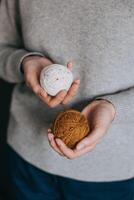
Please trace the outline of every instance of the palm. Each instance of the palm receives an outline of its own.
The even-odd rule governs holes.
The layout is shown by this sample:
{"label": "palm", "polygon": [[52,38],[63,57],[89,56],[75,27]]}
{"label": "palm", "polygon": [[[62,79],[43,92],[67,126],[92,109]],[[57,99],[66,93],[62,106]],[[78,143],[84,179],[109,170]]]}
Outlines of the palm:
{"label": "palm", "polygon": [[102,104],[94,105],[91,103],[82,110],[82,113],[88,120],[91,131],[98,128],[98,129],[102,129],[106,130],[109,126],[111,123],[110,124],[111,118],[110,112],[109,110],[105,104]]}

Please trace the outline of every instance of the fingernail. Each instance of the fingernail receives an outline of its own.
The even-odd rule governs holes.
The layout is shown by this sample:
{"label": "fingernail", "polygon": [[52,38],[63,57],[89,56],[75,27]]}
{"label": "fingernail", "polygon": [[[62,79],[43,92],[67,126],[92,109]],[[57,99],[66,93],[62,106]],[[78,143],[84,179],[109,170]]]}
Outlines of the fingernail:
{"label": "fingernail", "polygon": [[85,145],[83,144],[81,144],[77,146],[76,149],[79,150],[83,149]]}

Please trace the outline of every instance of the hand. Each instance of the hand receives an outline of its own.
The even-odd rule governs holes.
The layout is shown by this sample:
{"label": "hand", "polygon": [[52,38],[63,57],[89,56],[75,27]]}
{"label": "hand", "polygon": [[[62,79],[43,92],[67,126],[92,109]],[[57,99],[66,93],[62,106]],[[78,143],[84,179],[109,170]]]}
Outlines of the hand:
{"label": "hand", "polygon": [[[45,67],[49,65],[53,64],[49,59],[44,57],[38,56],[29,56],[24,59],[22,64],[22,68],[24,72],[25,81],[27,86],[45,103],[50,107],[54,107],[59,105],[61,103],[65,104],[69,102],[75,95],[78,89],[80,82],[80,80],[78,79],[73,81],[73,82],[69,90],[70,91],[62,90],[57,94],[57,95],[53,97],[47,94],[47,93],[40,85],[40,81],[39,81],[41,70]],[[72,70],[72,64],[73,63],[69,62],[67,64],[68,69]]]}
{"label": "hand", "polygon": [[75,149],[71,149],[66,146],[63,142],[63,141],[57,138],[54,138],[54,136],[52,133],[51,128],[48,129],[48,138],[49,142],[53,149],[59,153],[60,155],[65,156],[70,159],[73,159],[87,153],[92,151],[101,140],[107,132],[115,116],[115,109],[113,105],[105,100],[95,100],[88,105],[82,110],[82,114],[86,116],[84,117],[87,117],[89,124],[91,130],[90,131],[88,135],[78,143]]}

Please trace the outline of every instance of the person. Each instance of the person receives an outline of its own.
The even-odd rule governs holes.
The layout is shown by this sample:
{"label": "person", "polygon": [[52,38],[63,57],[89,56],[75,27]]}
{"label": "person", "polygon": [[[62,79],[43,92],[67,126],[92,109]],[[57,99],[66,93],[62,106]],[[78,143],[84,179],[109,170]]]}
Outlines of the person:
{"label": "person", "polygon": [[[99,200],[103,199],[112,200],[130,200],[134,199],[134,136],[133,132],[134,114],[134,69],[133,64],[134,58],[133,54],[134,50],[134,30],[133,26],[134,16],[134,9],[132,1],[99,1],[95,0],[83,1],[48,0],[44,1],[28,0],[1,0],[0,9],[0,77],[11,83],[16,83],[12,96],[7,144],[8,148],[10,181],[13,191],[14,199],[22,200],[51,200]],[[81,140],[73,150],[68,148],[60,139],[54,138],[51,128],[51,124],[59,112],[69,108],[73,108],[82,112],[88,119],[91,129],[87,137]],[[45,67],[55,63],[65,65],[71,70],[74,76],[74,80],[68,92],[64,90],[60,91],[55,97],[50,96],[41,88],[39,80],[41,70]]]}

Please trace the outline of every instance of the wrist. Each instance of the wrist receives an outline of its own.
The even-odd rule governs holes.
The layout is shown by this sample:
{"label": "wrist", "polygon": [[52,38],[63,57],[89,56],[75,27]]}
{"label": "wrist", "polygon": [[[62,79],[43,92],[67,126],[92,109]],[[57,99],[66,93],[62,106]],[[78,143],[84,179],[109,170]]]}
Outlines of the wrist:
{"label": "wrist", "polygon": [[21,70],[24,74],[25,68],[26,68],[30,65],[35,65],[36,62],[36,66],[37,65],[45,67],[51,64],[53,64],[51,60],[49,58],[41,56],[35,55],[31,55],[26,57],[25,57],[22,62],[21,66]]}
{"label": "wrist", "polygon": [[42,58],[42,56],[36,55],[28,55],[30,56],[26,56],[22,61],[20,69],[23,74],[25,70],[24,69],[28,62]]}
{"label": "wrist", "polygon": [[116,108],[114,104],[110,101],[108,99],[98,98],[93,101],[96,102],[96,104],[102,103],[100,104],[104,103],[102,104],[107,105],[110,110],[112,121],[115,119],[116,112]]}

